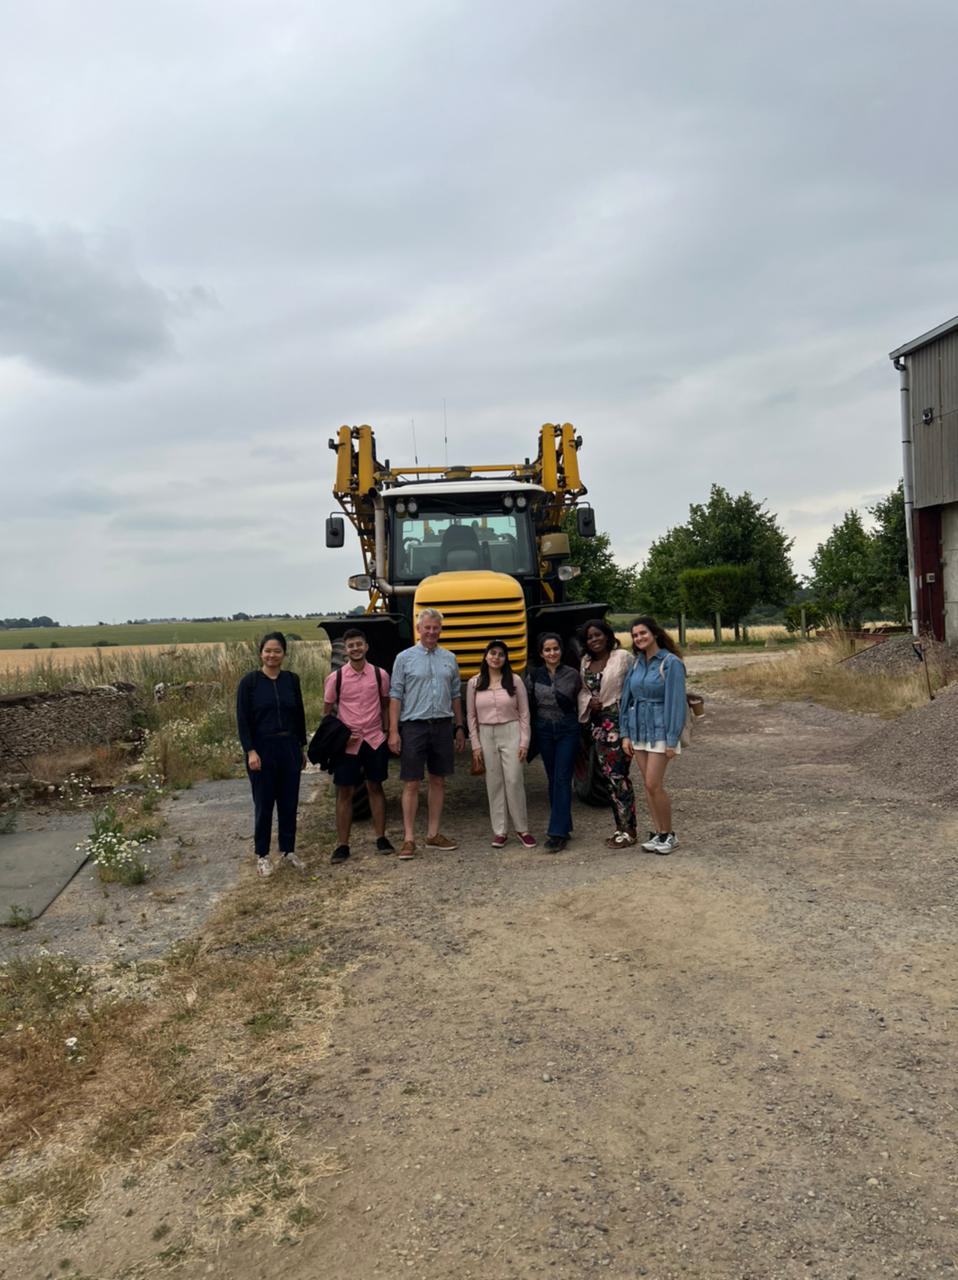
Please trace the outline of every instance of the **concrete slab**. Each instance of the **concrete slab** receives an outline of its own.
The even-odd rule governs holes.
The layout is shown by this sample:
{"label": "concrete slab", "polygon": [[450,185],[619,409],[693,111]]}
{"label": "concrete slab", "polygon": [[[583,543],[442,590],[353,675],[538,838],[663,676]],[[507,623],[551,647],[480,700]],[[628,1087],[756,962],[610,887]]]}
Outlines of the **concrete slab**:
{"label": "concrete slab", "polygon": [[85,855],[76,851],[76,846],[89,832],[89,819],[85,816],[72,828],[22,831],[0,835],[0,922],[8,918],[14,906],[33,917],[38,917],[62,891],[85,861]]}

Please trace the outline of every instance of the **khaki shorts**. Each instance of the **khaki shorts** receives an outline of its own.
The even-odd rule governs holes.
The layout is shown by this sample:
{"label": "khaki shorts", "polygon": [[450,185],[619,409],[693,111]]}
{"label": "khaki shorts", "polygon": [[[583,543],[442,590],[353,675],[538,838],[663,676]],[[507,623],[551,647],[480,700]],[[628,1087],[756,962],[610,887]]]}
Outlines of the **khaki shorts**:
{"label": "khaki shorts", "polygon": [[[667,748],[666,740],[658,740],[655,742],[633,742],[633,750],[656,754],[664,754]],[[681,754],[682,748],[680,743],[673,748],[677,756]]]}

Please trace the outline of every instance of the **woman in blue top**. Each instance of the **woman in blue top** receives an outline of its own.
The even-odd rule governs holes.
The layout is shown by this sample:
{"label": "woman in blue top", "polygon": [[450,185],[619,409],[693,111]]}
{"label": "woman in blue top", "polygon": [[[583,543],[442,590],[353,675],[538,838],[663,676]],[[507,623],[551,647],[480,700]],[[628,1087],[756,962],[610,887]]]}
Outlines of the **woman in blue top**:
{"label": "woman in blue top", "polygon": [[254,802],[254,842],[258,873],[262,878],[272,874],[269,854],[274,807],[277,812],[279,845],[283,864],[300,868],[304,865],[295,853],[297,813],[301,772],[305,765],[306,726],[304,706],[299,677],[295,673],[281,670],[287,649],[286,637],[278,631],[263,637],[260,647],[261,670],[250,672],[241,679],[237,691],[237,727],[244,751]]}
{"label": "woman in blue top", "polygon": [[620,705],[622,748],[629,757],[634,754],[644,781],[646,799],[654,829],[641,848],[662,855],[669,854],[678,844],[672,825],[671,803],[663,785],[665,771],[669,761],[681,752],[680,738],[687,716],[685,669],[680,652],[671,638],[651,616],[641,616],[632,621],[631,632],[635,662],[623,689]]}

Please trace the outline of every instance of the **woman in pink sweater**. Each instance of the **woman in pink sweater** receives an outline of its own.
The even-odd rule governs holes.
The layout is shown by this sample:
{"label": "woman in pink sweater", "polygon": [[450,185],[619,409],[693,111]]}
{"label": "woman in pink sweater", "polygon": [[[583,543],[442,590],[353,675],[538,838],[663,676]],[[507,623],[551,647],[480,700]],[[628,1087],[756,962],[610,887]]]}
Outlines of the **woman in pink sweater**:
{"label": "woman in pink sweater", "polygon": [[528,831],[527,808],[522,767],[527,755],[530,738],[528,698],[523,682],[515,679],[509,663],[508,648],[504,641],[494,640],[487,645],[478,674],[469,680],[466,693],[467,719],[475,766],[484,768],[493,835],[492,848],[501,849],[507,842],[507,812],[520,843],[526,848],[535,848],[536,840]]}

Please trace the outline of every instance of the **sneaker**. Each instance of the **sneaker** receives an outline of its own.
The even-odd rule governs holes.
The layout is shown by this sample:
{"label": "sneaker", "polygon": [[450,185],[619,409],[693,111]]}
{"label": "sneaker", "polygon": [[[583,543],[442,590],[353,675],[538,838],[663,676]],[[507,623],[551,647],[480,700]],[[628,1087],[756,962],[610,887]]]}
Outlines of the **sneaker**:
{"label": "sneaker", "polygon": [[425,845],[430,848],[439,849],[445,851],[449,851],[458,849],[458,843],[441,834],[426,838]]}
{"label": "sneaker", "polygon": [[641,848],[645,851],[654,853],[658,851],[658,832],[651,831],[646,841],[642,843]]}
{"label": "sneaker", "polygon": [[399,860],[409,860],[414,858],[417,854],[416,846],[414,840],[405,840],[402,845],[400,850],[397,856]]}
{"label": "sneaker", "polygon": [[529,832],[517,832],[516,834],[519,841],[525,849],[531,849],[537,847],[537,842],[534,836]]}
{"label": "sneaker", "polygon": [[304,870],[304,862],[293,852],[289,852],[282,855],[282,861],[281,865],[285,867],[292,867],[298,870]]}
{"label": "sneaker", "polygon": [[257,873],[260,878],[268,878],[272,873],[272,867],[268,855],[263,857],[257,857]]}
{"label": "sneaker", "polygon": [[491,847],[495,849],[502,849],[507,844],[507,836],[504,834],[495,834],[491,842]]}
{"label": "sneaker", "polygon": [[629,847],[635,844],[637,837],[632,833],[628,831],[617,831],[605,841],[606,847],[612,849]]}
{"label": "sneaker", "polygon": [[395,847],[385,835],[376,838],[376,851],[381,854],[390,854],[395,852]]}
{"label": "sneaker", "polygon": [[659,855],[668,855],[679,845],[674,831],[666,836],[656,840],[653,852]]}
{"label": "sneaker", "polygon": [[347,860],[350,856],[350,849],[348,845],[339,845],[333,852],[330,859],[331,863],[337,863]]}

